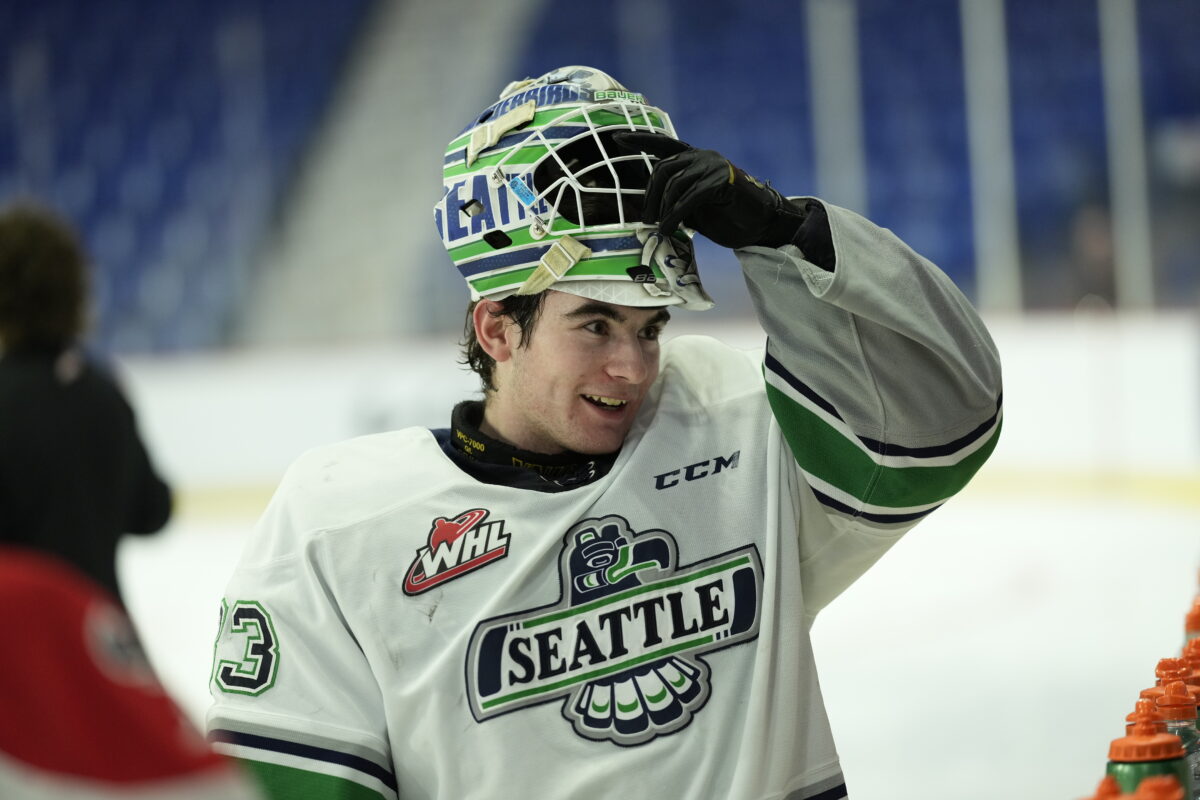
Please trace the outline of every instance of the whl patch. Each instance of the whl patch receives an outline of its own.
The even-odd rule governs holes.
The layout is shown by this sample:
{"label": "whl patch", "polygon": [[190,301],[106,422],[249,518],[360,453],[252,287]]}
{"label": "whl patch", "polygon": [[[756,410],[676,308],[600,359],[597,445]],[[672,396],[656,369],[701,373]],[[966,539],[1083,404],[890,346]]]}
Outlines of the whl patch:
{"label": "whl patch", "polygon": [[613,515],[580,521],[566,533],[559,563],[561,592],[558,603],[486,620],[477,625],[468,646],[465,688],[476,721],[562,699],[562,713],[580,737],[627,746],[640,745],[685,727],[711,696],[710,667],[701,655],[749,641],[757,637],[761,613],[762,566],[754,544],[689,566],[679,566],[675,539],[663,529],[635,532],[624,517]]}
{"label": "whl patch", "polygon": [[510,536],[505,530],[504,520],[487,521],[490,511],[480,508],[466,511],[453,518],[440,517],[433,520],[426,546],[420,548],[405,577],[403,590],[406,595],[415,595],[507,556]]}

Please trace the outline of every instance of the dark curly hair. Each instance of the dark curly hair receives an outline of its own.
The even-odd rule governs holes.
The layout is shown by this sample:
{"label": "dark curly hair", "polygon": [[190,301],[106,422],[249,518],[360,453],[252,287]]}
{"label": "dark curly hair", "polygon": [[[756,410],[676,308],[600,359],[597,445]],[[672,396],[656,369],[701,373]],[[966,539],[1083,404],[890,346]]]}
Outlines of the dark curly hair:
{"label": "dark curly hair", "polygon": [[[464,337],[461,343],[462,357],[458,362],[478,375],[484,392],[494,391],[493,373],[496,361],[482,348],[476,337],[473,316],[474,310],[480,301],[476,300],[470,303],[466,312],[464,327]],[[512,295],[497,302],[502,307],[498,312],[490,312],[497,316],[507,316],[516,324],[521,334],[519,346],[523,347],[527,346],[544,304],[546,291],[531,295]]]}
{"label": "dark curly hair", "polygon": [[31,203],[21,202],[0,210],[0,345],[11,351],[33,347],[64,347],[81,335],[85,326],[88,289],[86,256],[75,233],[69,225],[55,213]]}

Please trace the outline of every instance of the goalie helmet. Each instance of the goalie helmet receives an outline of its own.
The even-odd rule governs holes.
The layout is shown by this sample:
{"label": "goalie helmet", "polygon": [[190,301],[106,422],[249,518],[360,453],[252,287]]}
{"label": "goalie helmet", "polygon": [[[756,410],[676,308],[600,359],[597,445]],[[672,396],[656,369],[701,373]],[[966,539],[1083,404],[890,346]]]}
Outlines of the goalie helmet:
{"label": "goalie helmet", "polygon": [[571,66],[507,85],[500,98],[448,144],[444,162],[444,195],[434,208],[435,223],[451,259],[469,285],[472,298],[502,299],[514,294],[534,294],[549,288],[620,305],[637,306],[677,305],[694,311],[714,305],[700,283],[690,235],[681,231],[666,238],[641,220],[642,204],[654,156],[617,147],[612,135],[621,131],[647,131],[676,136],[668,115],[602,72],[588,67]]}

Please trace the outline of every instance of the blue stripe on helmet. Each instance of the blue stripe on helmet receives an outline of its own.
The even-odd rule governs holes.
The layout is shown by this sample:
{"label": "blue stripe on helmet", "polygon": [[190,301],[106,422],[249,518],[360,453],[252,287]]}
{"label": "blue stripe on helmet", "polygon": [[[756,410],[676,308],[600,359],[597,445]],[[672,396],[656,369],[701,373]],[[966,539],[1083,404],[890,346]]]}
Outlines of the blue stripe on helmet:
{"label": "blue stripe on helmet", "polygon": [[593,98],[594,91],[568,83],[562,84],[537,85],[521,91],[492,105],[481,114],[477,121],[467,126],[459,135],[467,132],[490,119],[502,115],[511,109],[533,100],[538,108],[576,102],[590,102]]}
{"label": "blue stripe on helmet", "polygon": [[[461,274],[466,278],[494,270],[526,264],[536,264],[552,245],[511,251],[457,265]],[[642,245],[636,236],[624,236],[622,237],[579,239],[580,242],[587,246],[595,253],[622,250],[640,250]]]}
{"label": "blue stripe on helmet", "polygon": [[[553,142],[571,138],[587,130],[587,126],[583,123],[560,125],[532,130],[525,130],[503,136],[496,144],[481,152],[479,156],[484,156],[494,151],[516,146],[540,131],[544,138]],[[444,159],[444,166],[465,160],[467,151],[465,147],[447,154]],[[603,129],[610,126],[601,126],[598,130]],[[642,124],[639,129],[647,128]]]}

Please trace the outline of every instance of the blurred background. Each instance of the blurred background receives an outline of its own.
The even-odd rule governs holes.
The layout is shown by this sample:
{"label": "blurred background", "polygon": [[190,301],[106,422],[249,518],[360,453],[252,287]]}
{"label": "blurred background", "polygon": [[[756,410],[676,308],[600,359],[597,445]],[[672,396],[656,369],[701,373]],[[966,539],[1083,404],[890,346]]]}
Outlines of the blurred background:
{"label": "blurred background", "polygon": [[[0,202],[35,197],[77,225],[94,262],[95,319],[88,345],[112,363],[129,391],[155,458],[179,491],[179,511],[164,536],[126,545],[120,563],[132,610],[165,681],[200,722],[220,593],[245,538],[289,461],[310,445],[404,425],[446,426],[451,405],[476,387],[454,363],[467,295],[433,231],[443,148],[509,81],[572,63],[599,67],[670,112],[681,138],[721,153],[789,195],[819,195],[890,228],[947,272],[983,311],[1005,359],[1005,436],[974,484],[911,535],[818,619],[814,634],[831,716],[853,798],[1079,798],[1096,788],[1108,748],[1160,658],[1177,654],[1200,563],[1200,3],[1189,0],[655,0],[174,0],[0,0]],[[733,255],[698,239],[700,266],[718,307],[701,319],[674,319],[675,332],[703,330],[747,347],[762,346]]]}

